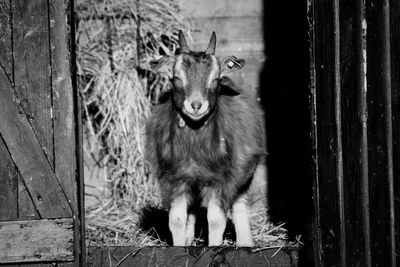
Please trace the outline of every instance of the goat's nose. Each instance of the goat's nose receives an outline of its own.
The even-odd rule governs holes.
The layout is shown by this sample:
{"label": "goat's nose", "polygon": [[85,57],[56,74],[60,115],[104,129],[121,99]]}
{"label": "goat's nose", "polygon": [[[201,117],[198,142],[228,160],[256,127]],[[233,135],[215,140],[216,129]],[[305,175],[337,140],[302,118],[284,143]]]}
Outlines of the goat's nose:
{"label": "goat's nose", "polygon": [[202,105],[200,101],[193,101],[191,104],[192,107],[194,111],[198,111],[201,107]]}

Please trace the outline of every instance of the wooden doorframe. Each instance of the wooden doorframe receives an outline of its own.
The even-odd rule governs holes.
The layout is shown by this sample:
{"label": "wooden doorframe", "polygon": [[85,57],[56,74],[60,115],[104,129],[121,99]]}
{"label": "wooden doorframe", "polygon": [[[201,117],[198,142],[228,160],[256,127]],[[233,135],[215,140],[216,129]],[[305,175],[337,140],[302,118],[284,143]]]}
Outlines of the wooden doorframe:
{"label": "wooden doorframe", "polygon": [[71,61],[72,85],[74,89],[74,95],[75,120],[76,124],[75,131],[76,131],[75,135],[77,139],[76,155],[77,165],[78,191],[77,194],[79,206],[78,205],[79,215],[78,221],[80,222],[79,231],[80,238],[77,244],[80,248],[80,253],[78,257],[78,263],[87,263],[87,255],[88,253],[86,245],[85,216],[85,200],[84,167],[83,137],[83,126],[82,117],[83,101],[79,92],[78,84],[77,82],[76,57],[75,26],[76,28],[75,19],[75,11],[74,0],[69,0],[69,12],[68,16],[70,20],[70,33],[72,38],[69,38],[70,42],[69,44],[71,52]]}

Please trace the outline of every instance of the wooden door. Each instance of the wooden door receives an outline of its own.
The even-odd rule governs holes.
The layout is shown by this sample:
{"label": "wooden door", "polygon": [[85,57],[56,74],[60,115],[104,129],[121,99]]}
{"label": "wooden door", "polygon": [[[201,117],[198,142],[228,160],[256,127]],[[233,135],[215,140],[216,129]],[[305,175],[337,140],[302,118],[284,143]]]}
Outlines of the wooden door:
{"label": "wooden door", "polygon": [[0,0],[0,165],[0,263],[48,262],[59,263],[63,266],[77,266],[82,260],[82,252],[81,239],[82,235],[80,194],[81,186],[79,156],[80,156],[78,102],[71,69],[73,65],[70,50],[73,41],[69,24],[71,5],[69,1],[55,0],[51,1],[43,0],[28,1],[22,0]]}
{"label": "wooden door", "polygon": [[317,263],[322,266],[399,266],[400,262],[400,114],[400,2],[393,0],[357,0],[353,1],[336,0],[332,1],[309,1],[311,49],[311,82],[315,159],[315,181],[314,185],[315,215],[314,235]]}

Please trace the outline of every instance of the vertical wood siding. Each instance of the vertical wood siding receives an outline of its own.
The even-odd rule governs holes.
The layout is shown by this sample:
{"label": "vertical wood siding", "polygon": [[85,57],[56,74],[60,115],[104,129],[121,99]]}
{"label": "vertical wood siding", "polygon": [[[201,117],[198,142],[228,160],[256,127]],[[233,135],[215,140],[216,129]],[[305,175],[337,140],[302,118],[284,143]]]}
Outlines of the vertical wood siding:
{"label": "vertical wood siding", "polygon": [[217,35],[217,42],[216,55],[222,58],[233,55],[246,59],[245,67],[239,72],[233,74],[238,82],[255,92],[259,85],[259,75],[265,59],[262,22],[263,10],[263,1],[259,0],[232,0],[228,1],[224,0],[206,0],[202,1],[192,0],[179,0],[179,4],[183,15],[191,21],[192,28],[191,34],[193,39],[190,45],[195,50],[205,50],[210,39],[212,31],[215,31]]}
{"label": "vertical wood siding", "polygon": [[400,126],[399,109],[399,5],[398,1],[363,0],[351,1],[337,0],[333,1],[311,1],[310,15],[314,27],[310,31],[312,50],[311,57],[311,73],[315,74],[312,86],[313,114],[316,125],[314,129],[314,144],[317,148],[316,157],[314,192],[316,211],[315,225],[317,256],[317,262],[324,266],[396,266],[399,262],[399,197],[400,193],[399,170],[399,130]]}
{"label": "vertical wood siding", "polygon": [[394,0],[389,1],[390,33],[391,69],[391,88],[392,120],[393,160],[393,178],[394,212],[394,226],[395,234],[394,239],[396,260],[396,264],[400,265],[400,1]]}

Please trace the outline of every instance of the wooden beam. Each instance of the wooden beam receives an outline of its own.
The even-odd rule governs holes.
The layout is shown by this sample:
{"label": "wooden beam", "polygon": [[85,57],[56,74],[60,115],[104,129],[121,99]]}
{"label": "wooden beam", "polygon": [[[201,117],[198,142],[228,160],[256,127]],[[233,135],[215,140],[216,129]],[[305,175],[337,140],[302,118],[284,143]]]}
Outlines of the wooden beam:
{"label": "wooden beam", "polygon": [[126,266],[191,266],[195,267],[200,266],[252,266],[293,267],[297,266],[298,257],[297,256],[297,250],[293,249],[284,249],[274,248],[257,251],[253,248],[217,247],[147,247],[140,248],[131,247],[89,247],[87,266],[100,267],[117,266],[121,267]]}
{"label": "wooden beam", "polygon": [[312,1],[314,10],[314,19],[315,27],[313,32],[314,36],[313,51],[314,49],[315,79],[312,93],[315,101],[313,113],[316,114],[315,122],[316,124],[315,142],[317,167],[316,171],[315,198],[317,209],[316,221],[319,240],[317,246],[319,256],[316,263],[318,265],[335,266],[342,266],[344,261],[343,248],[343,219],[342,221],[343,202],[340,198],[340,194],[342,185],[338,178],[340,175],[341,151],[338,151],[341,137],[338,134],[336,123],[341,119],[338,113],[338,103],[340,76],[338,77],[340,66],[337,61],[338,57],[338,37],[339,31],[337,23],[338,13],[337,1]]}
{"label": "wooden beam", "polygon": [[85,235],[84,230],[84,219],[83,200],[79,196],[83,198],[83,194],[79,195],[78,190],[83,187],[83,172],[79,171],[80,164],[83,164],[84,159],[79,157],[81,148],[78,137],[80,133],[82,123],[76,118],[81,118],[78,114],[79,103],[75,97],[78,93],[71,71],[75,61],[73,49],[73,43],[75,40],[74,33],[72,29],[73,25],[69,25],[67,21],[73,22],[71,11],[73,11],[72,1],[58,0],[51,0],[49,4],[50,35],[51,51],[52,80],[54,121],[54,139],[55,171],[58,178],[63,178],[59,181],[62,186],[71,205],[74,216],[77,218],[74,230],[75,238],[75,262],[65,263],[59,265],[62,267],[79,265],[79,262],[84,262]]}
{"label": "wooden beam", "polygon": [[343,214],[345,219],[344,228],[344,238],[345,246],[341,248],[346,250],[345,265],[350,266],[371,266],[369,234],[369,209],[368,186],[368,151],[367,136],[366,83],[365,26],[363,22],[365,18],[365,6],[362,0],[349,2],[339,1],[340,55],[340,69],[341,77],[340,84],[342,93],[340,103],[342,126],[343,170]]}
{"label": "wooden beam", "polygon": [[13,51],[15,84],[14,89],[17,94],[21,105],[49,161],[51,166],[54,166],[53,122],[51,90],[50,56],[48,10],[47,0],[28,1],[20,0],[12,0],[13,34]]}
{"label": "wooden beam", "polygon": [[[10,220],[14,220],[18,218],[18,173],[14,163],[10,157],[4,142],[0,137],[0,159],[1,157],[0,166],[0,221]],[[11,12],[10,1],[0,1],[0,69],[3,69],[7,75],[7,76],[11,83],[13,81],[12,60],[12,30],[11,19],[12,17]]]}
{"label": "wooden beam", "polygon": [[216,56],[223,56],[230,55],[234,52],[243,54],[248,53],[248,54],[255,53],[260,56],[263,56],[264,50],[262,20],[262,16],[255,16],[253,17],[241,17],[223,18],[219,17],[211,18],[197,18],[193,19],[193,32],[192,30],[193,43],[189,42],[190,48],[196,50],[205,50],[209,42],[212,31],[216,31],[217,37]]}
{"label": "wooden beam", "polygon": [[391,97],[392,97],[391,47],[390,40],[391,35],[390,22],[390,9],[388,0],[366,0],[367,44],[367,85],[368,133],[368,156],[369,178],[370,216],[371,246],[372,266],[377,266],[384,262],[386,266],[400,266],[396,261],[394,191],[393,160],[393,131],[392,118],[393,118]]}
{"label": "wooden beam", "polygon": [[[214,0],[205,0],[201,1],[193,0],[179,0],[178,2],[182,13],[192,18],[209,17],[232,17],[255,16],[261,16],[263,11],[263,0],[236,1]],[[203,8],[205,7],[213,7],[211,8]]]}
{"label": "wooden beam", "polygon": [[[15,84],[14,89],[23,109],[36,136],[52,168],[54,169],[54,143],[52,90],[51,82],[52,74],[48,72],[51,66],[50,57],[51,54],[49,40],[48,1],[44,0],[34,1],[24,1],[14,0],[12,3],[12,20],[13,32],[12,30]],[[40,218],[35,210],[33,202],[24,182],[20,178],[18,199],[19,205],[19,219],[26,219],[30,218],[34,219]]]}
{"label": "wooden beam", "polygon": [[19,174],[18,179],[18,219],[21,220],[36,219],[40,219],[40,217],[34,205],[31,197],[23,181],[21,176]]}
{"label": "wooden beam", "polygon": [[23,111],[17,109],[17,101],[14,96],[12,88],[3,70],[0,70],[0,116],[3,120],[0,124],[0,133],[14,162],[18,169],[31,196],[39,215],[44,218],[72,217],[72,212],[56,176],[53,171],[44,153],[43,149],[39,143]]}
{"label": "wooden beam", "polygon": [[18,201],[18,174],[16,170],[15,166],[9,155],[5,145],[2,139],[0,137],[0,158],[1,156],[0,165],[0,221],[13,220],[17,219],[18,215]]}
{"label": "wooden beam", "polygon": [[4,68],[11,81],[13,75],[12,57],[12,28],[11,24],[12,16],[10,4],[10,1],[0,1],[0,45],[1,49],[0,50],[0,68]]}
{"label": "wooden beam", "polygon": [[399,180],[400,174],[400,1],[394,0],[390,0],[390,26],[391,30],[390,34],[391,42],[391,67],[392,101],[392,106],[393,114],[392,112],[393,146],[393,160],[394,164],[393,168],[394,186],[393,184],[394,192],[394,198],[395,226],[396,262],[398,266],[400,263],[400,178]]}
{"label": "wooden beam", "polygon": [[74,259],[73,250],[73,221],[70,217],[69,219],[41,220],[16,221],[0,222],[0,247],[0,263],[40,262],[49,261],[69,261]]}

